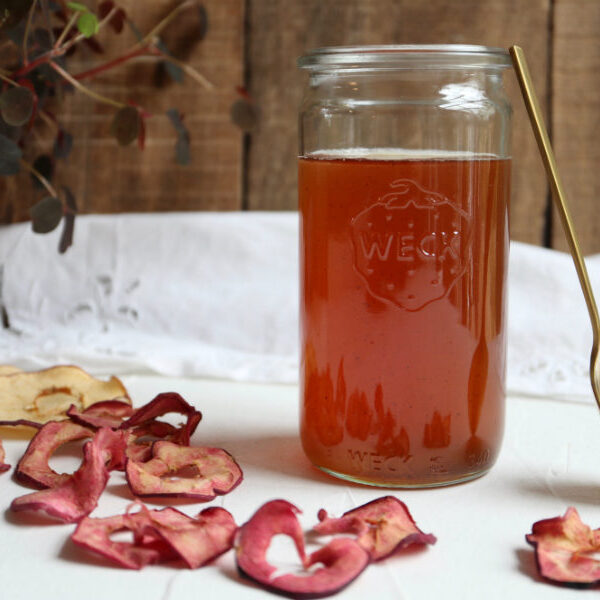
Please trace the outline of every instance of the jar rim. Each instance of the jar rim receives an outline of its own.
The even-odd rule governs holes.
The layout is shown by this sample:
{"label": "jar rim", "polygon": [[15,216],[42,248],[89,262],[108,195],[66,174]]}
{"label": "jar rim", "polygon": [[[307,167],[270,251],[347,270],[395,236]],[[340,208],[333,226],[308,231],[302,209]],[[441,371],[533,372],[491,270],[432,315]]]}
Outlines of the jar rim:
{"label": "jar rim", "polygon": [[462,44],[444,44],[440,45],[389,45],[335,46],[317,48],[300,57],[297,62],[299,68],[316,71],[327,70],[383,70],[437,68],[508,68],[511,64],[509,53],[504,48]]}

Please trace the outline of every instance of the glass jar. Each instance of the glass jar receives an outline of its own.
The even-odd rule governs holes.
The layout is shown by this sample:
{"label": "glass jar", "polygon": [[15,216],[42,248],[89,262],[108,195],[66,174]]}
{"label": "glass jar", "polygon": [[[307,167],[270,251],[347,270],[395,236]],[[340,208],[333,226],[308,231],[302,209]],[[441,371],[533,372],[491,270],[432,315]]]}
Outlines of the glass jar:
{"label": "glass jar", "polygon": [[338,477],[375,486],[428,487],[467,481],[486,473],[496,461],[502,439],[504,422],[506,346],[506,286],[508,247],[508,209],[510,178],[510,106],[503,89],[502,73],[511,64],[507,52],[496,48],[446,45],[428,46],[336,47],[315,50],[299,59],[299,66],[310,73],[300,116],[299,199],[301,218],[301,437],[305,453],[316,466]]}

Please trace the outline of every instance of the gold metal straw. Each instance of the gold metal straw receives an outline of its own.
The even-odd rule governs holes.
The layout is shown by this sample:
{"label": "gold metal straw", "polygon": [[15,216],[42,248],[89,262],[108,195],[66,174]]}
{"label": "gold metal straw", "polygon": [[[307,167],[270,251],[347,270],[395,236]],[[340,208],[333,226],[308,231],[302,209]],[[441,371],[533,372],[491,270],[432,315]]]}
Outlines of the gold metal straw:
{"label": "gold metal straw", "polygon": [[523,50],[518,46],[512,46],[509,50],[532,126],[542,157],[552,191],[552,196],[559,214],[583,292],[592,326],[593,334],[593,343],[590,362],[590,375],[593,392],[597,403],[600,409],[600,365],[599,356],[600,330],[600,321],[597,308],[585,263],[576,237],[571,216],[566,202],[566,198],[542,115],[535,93]]}

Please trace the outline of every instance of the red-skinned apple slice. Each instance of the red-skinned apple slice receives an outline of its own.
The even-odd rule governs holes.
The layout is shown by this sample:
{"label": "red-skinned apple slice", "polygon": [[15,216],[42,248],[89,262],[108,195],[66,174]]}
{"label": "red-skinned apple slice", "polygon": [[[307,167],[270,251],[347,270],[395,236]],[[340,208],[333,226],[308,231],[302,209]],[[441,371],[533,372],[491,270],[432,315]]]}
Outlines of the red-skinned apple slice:
{"label": "red-skinned apple slice", "polygon": [[42,490],[16,498],[11,504],[11,510],[16,512],[23,511],[43,512],[50,516],[66,522],[76,522],[91,512],[97,505],[98,499],[105,488],[109,477],[109,473],[105,465],[106,457],[106,449],[95,439],[84,444],[83,451],[84,457],[81,466],[67,480],[53,488]]}
{"label": "red-skinned apple slice", "polygon": [[95,403],[82,411],[79,410],[72,404],[66,413],[72,421],[80,425],[96,429],[102,427],[119,428],[124,420],[132,416],[135,410],[129,402],[115,399]]}
{"label": "red-skinned apple slice", "polygon": [[150,530],[165,541],[181,558],[191,570],[197,568],[216,558],[233,547],[233,540],[237,527],[231,514],[223,508],[217,507],[209,507],[200,512],[195,518],[191,518],[177,510],[173,508],[168,507],[162,510],[149,511],[148,516]]}
{"label": "red-skinned apple slice", "polygon": [[152,445],[152,458],[146,462],[140,462],[129,458],[126,465],[127,480],[133,493],[138,496],[169,496],[194,498],[200,501],[208,501],[219,495],[228,493],[242,481],[243,476],[241,470],[231,455],[218,448],[180,446],[172,442],[158,441]]}
{"label": "red-skinned apple slice", "polygon": [[19,462],[15,470],[15,478],[20,482],[31,487],[38,489],[52,488],[65,482],[70,478],[71,474],[60,474],[51,469],[48,461],[56,450],[61,446],[69,442],[92,437],[94,433],[90,429],[68,421],[50,421],[43,426],[30,441],[25,453]]}
{"label": "red-skinned apple slice", "polygon": [[111,540],[110,535],[124,531],[138,531],[140,526],[135,519],[135,515],[118,515],[113,517],[101,518],[94,518],[86,517],[81,520],[71,538],[74,543],[106,558],[122,567],[132,569],[140,569],[149,564],[158,562],[161,558],[161,552],[155,548],[144,546],[142,535],[134,535],[134,541],[130,542],[116,541]]}
{"label": "red-skinned apple slice", "polygon": [[[240,573],[271,591],[294,598],[320,598],[336,593],[352,582],[366,567],[370,561],[369,554],[359,546],[357,542],[348,538],[335,539],[307,557],[305,553],[303,532],[296,515],[300,510],[286,500],[273,500],[263,505],[246,524],[240,528],[236,537],[236,562]],[[290,536],[294,542],[303,565],[306,569],[319,562],[324,566],[306,575],[287,574],[277,575],[277,568],[268,562],[266,556],[272,538],[279,533]]]}
{"label": "red-skinned apple slice", "polygon": [[111,428],[103,427],[94,434],[94,440],[104,452],[106,468],[110,471],[117,470],[124,471],[127,458],[127,451],[129,447],[130,436],[128,431],[120,430],[115,430]]}
{"label": "red-skinned apple slice", "polygon": [[324,509],[319,510],[318,517],[321,522],[314,527],[314,531],[323,535],[343,533],[356,534],[358,542],[371,556],[374,561],[380,560],[412,544],[435,544],[436,538],[431,534],[425,534],[418,528],[407,507],[403,502],[392,496],[387,496],[375,500],[347,512],[341,518],[330,518]]}
{"label": "red-skinned apple slice", "polygon": [[136,410],[134,414],[120,425],[120,429],[131,429],[155,421],[157,417],[170,413],[179,413],[186,416],[187,420],[176,433],[172,441],[185,446],[189,445],[190,438],[202,418],[202,414],[189,404],[178,394],[174,392],[166,392],[158,395],[149,403]]}
{"label": "red-skinned apple slice", "polygon": [[[237,528],[231,514],[224,509],[217,507],[206,508],[196,518],[192,518],[177,510],[170,507],[160,510],[149,510],[143,506],[137,513],[98,519],[85,517],[79,524],[71,538],[77,544],[103,556],[122,567],[133,569],[139,569],[150,563],[167,561],[180,557],[190,569],[195,569],[218,557],[232,547],[234,534]],[[128,530],[133,532],[133,541],[129,542],[115,541],[110,539],[111,534]]]}
{"label": "red-skinned apple slice", "polygon": [[565,585],[576,587],[589,587],[600,583],[600,560],[589,555],[600,552],[600,529],[593,530],[581,521],[579,514],[574,507],[569,507],[564,516],[542,520],[533,524],[531,534],[526,535],[526,540],[535,547],[536,562],[541,575],[548,580]]}

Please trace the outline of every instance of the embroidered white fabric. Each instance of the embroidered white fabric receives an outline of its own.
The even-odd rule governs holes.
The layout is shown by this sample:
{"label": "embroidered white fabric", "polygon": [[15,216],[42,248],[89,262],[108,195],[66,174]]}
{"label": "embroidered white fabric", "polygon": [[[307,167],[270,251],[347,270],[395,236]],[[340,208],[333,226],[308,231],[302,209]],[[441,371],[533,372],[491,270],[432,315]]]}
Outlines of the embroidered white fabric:
{"label": "embroidered white fabric", "polygon": [[[0,227],[0,303],[5,327],[0,337],[0,361],[32,370],[59,363],[75,363],[98,374],[153,373],[177,376],[200,376],[264,382],[296,382],[298,375],[298,217],[296,213],[179,213],[140,215],[80,216],[76,222],[75,245],[64,255],[57,255],[58,232],[43,236],[32,234],[27,224]],[[508,388],[513,393],[549,396],[565,396],[592,401],[588,372],[591,333],[585,305],[569,255],[518,243],[512,243],[510,262]],[[587,259],[592,282],[600,290],[600,256]]]}

